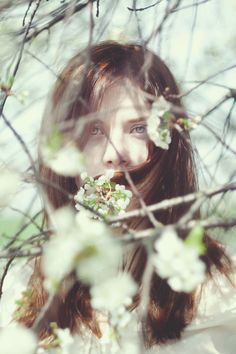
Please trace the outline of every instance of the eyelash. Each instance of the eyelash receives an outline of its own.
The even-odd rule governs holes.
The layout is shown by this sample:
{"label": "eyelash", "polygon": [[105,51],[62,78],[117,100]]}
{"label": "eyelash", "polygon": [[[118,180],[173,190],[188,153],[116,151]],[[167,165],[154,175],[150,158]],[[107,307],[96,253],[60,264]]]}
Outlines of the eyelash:
{"label": "eyelash", "polygon": [[[141,135],[142,134],[146,133],[146,125],[142,124],[137,126],[136,126],[132,128],[131,127],[130,133],[131,133],[135,130],[136,130],[136,133]],[[141,132],[139,132],[135,129],[139,129],[137,128],[143,128],[143,131]]]}
{"label": "eyelash", "polygon": [[[130,129],[130,134],[135,133],[140,135],[146,133],[146,126],[145,124],[141,124],[136,126],[135,126]],[[92,135],[104,135],[104,132],[102,128],[97,126],[95,126],[91,128],[90,133]],[[141,132],[139,132],[136,130],[140,128],[143,128],[143,131]],[[97,130],[96,131],[94,134],[93,130]]]}
{"label": "eyelash", "polygon": [[[104,135],[104,134],[103,130],[99,127],[97,126],[95,126],[91,128],[90,133],[92,135]],[[95,129],[98,131],[96,132],[100,131],[100,134],[91,132]]]}

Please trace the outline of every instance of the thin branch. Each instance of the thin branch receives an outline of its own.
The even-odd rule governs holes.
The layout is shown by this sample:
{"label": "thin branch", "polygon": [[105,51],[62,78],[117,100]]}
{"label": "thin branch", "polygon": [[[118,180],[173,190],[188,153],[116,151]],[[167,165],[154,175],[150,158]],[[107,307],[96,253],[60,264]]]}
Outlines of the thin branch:
{"label": "thin branch", "polygon": [[[177,224],[169,224],[168,227],[172,227],[173,228],[178,232],[188,231],[192,230],[195,226],[201,226],[205,229],[219,228],[228,229],[236,226],[236,219],[234,218],[235,219],[222,220],[222,218],[217,218],[213,219],[197,220],[192,220],[187,223],[187,224],[179,226],[177,222]],[[154,241],[155,240],[159,238],[163,232],[166,226],[157,229],[151,228],[137,232],[136,233],[131,235],[129,234],[123,235],[121,241],[127,243],[139,242],[148,238],[149,239]]]}
{"label": "thin branch", "polygon": [[158,26],[150,35],[145,42],[145,45],[147,45],[153,37],[157,36],[158,34],[162,29],[166,21],[173,12],[174,14],[174,10],[178,7],[181,2],[181,0],[176,0],[176,1],[171,7],[167,7],[164,15],[162,20]]}
{"label": "thin branch", "polygon": [[184,75],[186,78],[188,70],[190,62],[192,52],[193,38],[194,35],[197,22],[198,8],[198,6],[197,6],[194,8],[195,12],[194,10],[193,20],[191,28],[190,37],[188,45],[187,56],[185,67],[185,73]]}
{"label": "thin branch", "polygon": [[53,294],[50,294],[46,302],[42,308],[40,310],[39,314],[36,318],[31,328],[37,335],[38,328],[41,322],[45,316],[47,311],[52,303],[55,294],[51,293]]}
{"label": "thin branch", "polygon": [[30,0],[28,6],[28,7],[25,13],[23,19],[22,24],[23,28],[25,26],[25,22],[29,11],[34,0]]}
{"label": "thin branch", "polygon": [[173,10],[173,12],[177,12],[180,11],[193,7],[198,7],[198,6],[206,3],[212,1],[210,0],[201,0],[203,1],[196,2],[192,4],[181,7],[177,9]]}
{"label": "thin branch", "polygon": [[9,252],[3,251],[5,252],[0,252],[0,259],[6,259],[14,257],[15,258],[35,257],[42,255],[42,249],[38,247],[34,250],[26,251],[17,251],[11,252],[9,249]]}
{"label": "thin branch", "polygon": [[[31,15],[29,22],[26,28],[23,32],[24,34],[24,35],[20,48],[17,61],[15,66],[11,75],[14,79],[17,73],[22,59],[24,48],[26,41],[27,36],[29,32],[31,25],[39,7],[42,0],[37,0],[35,6],[35,8],[32,14]],[[7,92],[5,92],[1,103],[0,110],[0,116],[1,116],[6,102],[9,95],[9,93]],[[8,88],[11,89],[11,88],[12,87]]]}
{"label": "thin branch", "polygon": [[[41,33],[46,30],[48,30],[63,20],[67,15],[68,8],[68,4],[62,4],[58,9],[51,12],[47,15],[48,20],[45,25],[45,17],[43,20],[39,20],[32,23],[30,29],[33,31],[29,34],[27,34],[26,42],[29,42],[31,39],[36,37]],[[92,2],[98,1],[96,0],[90,0],[83,4],[80,3],[80,0],[77,0],[75,5],[73,9],[73,15],[79,12],[86,7]],[[21,35],[22,31],[20,31],[16,34]]]}
{"label": "thin branch", "polygon": [[35,175],[37,175],[37,172],[35,167],[35,163],[31,154],[24,140],[23,139],[15,129],[10,122],[6,117],[4,113],[2,111],[1,115],[7,127],[11,130],[13,134],[16,138],[16,139],[20,144],[22,146],[23,150],[26,154],[30,162],[30,165]]}
{"label": "thin branch", "polygon": [[[178,232],[186,232],[192,230],[196,226],[201,226],[205,229],[219,228],[228,229],[236,226],[236,219],[234,218],[226,220],[222,220],[222,218],[218,218],[212,219],[209,219],[202,220],[194,220],[196,219],[190,221],[186,224],[182,225],[178,225],[178,223],[174,224],[169,224],[168,227],[170,226]],[[147,238],[151,240],[155,240],[160,237],[162,233],[167,226],[163,226],[156,228],[151,228],[136,232],[137,233],[130,233],[123,235],[120,241],[124,243],[130,243],[143,241],[147,239]],[[12,250],[4,251],[0,252],[0,259],[6,259],[14,257],[20,258],[23,257],[34,257],[42,255],[42,247],[37,247],[34,249],[29,251],[19,250]],[[35,238],[37,235],[34,235]]]}
{"label": "thin branch", "polygon": [[229,99],[232,98],[231,94],[229,94],[231,93],[227,94],[220,99],[216,104],[213,104],[215,105],[206,111],[208,112],[206,112],[202,115],[201,116],[202,120],[212,113],[214,111],[217,109],[224,103]]}
{"label": "thin branch", "polygon": [[37,213],[32,217],[29,216],[29,214],[27,214],[20,210],[15,208],[11,207],[12,210],[19,212],[27,218],[30,220],[22,226],[16,233],[10,241],[4,248],[5,249],[6,249],[12,246],[13,244],[17,239],[20,234],[31,224],[35,225],[35,226],[38,230],[38,231],[42,232],[43,230],[35,221],[35,220],[42,212],[42,210]]}
{"label": "thin branch", "polygon": [[14,257],[13,257],[9,259],[5,266],[3,274],[1,278],[0,285],[0,300],[3,292],[2,291],[5,278],[7,274],[9,268],[14,259]]}
{"label": "thin branch", "polygon": [[99,17],[100,4],[100,0],[95,0],[97,1],[96,4],[96,17]]}
{"label": "thin branch", "polygon": [[[216,72],[217,73],[212,74],[205,79],[201,81],[195,86],[187,91],[178,95],[168,95],[171,97],[175,97],[180,98],[185,97],[190,94],[190,93],[198,88],[209,81],[213,78],[214,78],[219,75],[225,73],[225,72],[236,68],[236,64],[232,65]],[[232,94],[231,92],[231,96],[233,96]]]}
{"label": "thin branch", "polygon": [[31,51],[27,49],[24,51],[37,61],[45,68],[54,76],[58,79],[60,80],[61,79],[59,75],[46,63],[41,59],[31,52]]}
{"label": "thin branch", "polygon": [[164,0],[159,0],[157,1],[153,4],[150,5],[146,7],[140,8],[132,7],[134,8],[128,7],[127,8],[128,10],[134,12],[143,11],[151,8],[154,7],[162,2]]}
{"label": "thin branch", "polygon": [[[228,192],[226,191],[231,191],[236,190],[236,183],[230,183],[232,184],[228,184],[203,191],[200,191],[182,196],[164,200],[158,203],[148,206],[147,207],[148,210],[152,212],[163,210],[177,206],[181,204],[185,204],[193,202],[198,199],[203,197],[204,196],[208,197],[212,197],[218,194]],[[123,221],[127,220],[134,217],[143,217],[145,214],[143,210],[141,209],[136,209],[119,216],[113,217],[108,219],[108,222],[111,223]]]}
{"label": "thin branch", "polygon": [[228,144],[223,140],[221,136],[216,133],[206,122],[203,122],[200,124],[213,134],[216,139],[229,151],[235,155],[236,155],[236,150],[235,150]]}

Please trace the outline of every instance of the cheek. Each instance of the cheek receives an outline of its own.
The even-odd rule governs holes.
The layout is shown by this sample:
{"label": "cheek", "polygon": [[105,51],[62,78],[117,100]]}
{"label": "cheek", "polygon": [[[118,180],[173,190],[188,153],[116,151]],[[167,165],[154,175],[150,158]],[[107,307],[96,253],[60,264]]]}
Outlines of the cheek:
{"label": "cheek", "polygon": [[104,154],[104,145],[102,141],[98,141],[100,142],[88,142],[85,147],[84,146],[83,152],[85,159],[85,163],[86,171],[88,175],[92,176],[96,175],[98,171],[98,167],[100,167],[101,162],[103,154]]}
{"label": "cheek", "polygon": [[136,142],[133,138],[132,141],[130,141],[128,145],[129,145],[128,150],[129,148],[130,158],[131,164],[136,165],[136,164],[140,164],[144,162],[148,159],[148,142],[144,140],[136,140]]}
{"label": "cheek", "polygon": [[96,162],[100,161],[100,158],[102,154],[103,149],[103,145],[100,141],[100,143],[92,142],[88,142],[83,150],[83,153],[86,160],[87,165],[88,164],[91,162]]}

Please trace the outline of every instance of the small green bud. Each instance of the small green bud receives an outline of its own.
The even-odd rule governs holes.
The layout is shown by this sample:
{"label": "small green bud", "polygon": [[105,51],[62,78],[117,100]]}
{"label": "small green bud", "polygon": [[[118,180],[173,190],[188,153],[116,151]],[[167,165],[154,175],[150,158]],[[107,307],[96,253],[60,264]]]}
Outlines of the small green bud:
{"label": "small green bud", "polygon": [[198,251],[199,255],[204,255],[206,251],[206,247],[204,243],[203,242],[204,230],[202,226],[200,225],[196,225],[189,233],[185,241],[185,243],[186,245],[191,247],[191,246],[195,247]]}

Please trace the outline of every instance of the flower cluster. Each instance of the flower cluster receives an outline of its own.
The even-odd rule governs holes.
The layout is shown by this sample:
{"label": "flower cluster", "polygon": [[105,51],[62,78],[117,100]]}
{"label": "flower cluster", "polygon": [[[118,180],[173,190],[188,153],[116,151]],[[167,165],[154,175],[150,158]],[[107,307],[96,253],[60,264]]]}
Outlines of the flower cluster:
{"label": "flower cluster", "polygon": [[167,102],[163,96],[160,96],[152,105],[151,113],[147,120],[147,131],[150,138],[154,143],[157,146],[163,149],[168,149],[171,142],[170,129],[170,123],[173,115],[169,113],[171,106],[170,102]]}
{"label": "flower cluster", "polygon": [[180,118],[177,120],[177,124],[181,127],[182,127],[186,130],[191,130],[197,128],[197,126],[201,123],[202,117],[200,116],[196,116],[191,118]]}
{"label": "flower cluster", "polygon": [[169,146],[171,142],[171,134],[170,132],[172,127],[175,127],[178,131],[182,132],[184,128],[184,130],[190,130],[194,129],[198,126],[201,121],[201,116],[198,116],[190,118],[180,118],[176,119],[175,115],[171,111],[171,103],[165,100],[164,96],[160,96],[152,105],[151,113],[147,120],[147,131],[150,138],[154,143],[157,147],[168,150]]}
{"label": "flower cluster", "polygon": [[51,236],[50,241],[45,244],[43,252],[42,263],[44,273],[46,278],[44,284],[48,291],[55,292],[58,288],[63,278],[75,269],[79,279],[86,283],[95,284],[108,277],[115,276],[121,257],[122,252],[120,243],[110,235],[110,231],[105,224],[97,220],[92,219],[90,214],[84,210],[74,215],[72,211],[65,207],[53,212],[52,220],[55,230],[55,234]]}
{"label": "flower cluster", "polygon": [[200,251],[200,247],[192,242],[184,241],[180,239],[173,228],[167,227],[160,237],[155,243],[155,248],[158,253],[153,256],[153,263],[159,276],[167,280],[167,282],[174,291],[192,292],[198,285],[204,281],[206,268],[204,262],[200,260],[199,255]]}
{"label": "flower cluster", "polygon": [[83,206],[88,207],[102,215],[103,217],[107,217],[122,214],[127,207],[129,203],[132,196],[132,192],[126,189],[125,190],[125,186],[117,184],[111,181],[114,174],[113,170],[109,170],[106,174],[101,176],[96,180],[92,177],[88,177],[86,173],[81,173],[81,178],[85,184],[81,187],[73,199],[77,202],[75,206],[77,210],[83,209]]}
{"label": "flower cluster", "polygon": [[136,284],[128,273],[119,274],[116,278],[110,278],[103,282],[92,287],[91,291],[92,305],[94,309],[103,310],[108,311],[111,316],[110,321],[111,325],[115,327],[125,327],[130,319],[130,313],[126,311],[126,307],[132,303],[132,298],[136,292],[137,288]]}
{"label": "flower cluster", "polygon": [[40,341],[38,347],[37,354],[72,354],[73,349],[75,342],[69,329],[70,328],[59,328],[55,322],[51,322],[50,324],[51,330],[51,334]]}
{"label": "flower cluster", "polygon": [[132,298],[136,291],[136,284],[129,274],[119,274],[118,270],[121,268],[122,256],[122,247],[120,241],[112,236],[110,230],[102,221],[95,219],[94,214],[85,209],[80,203],[96,211],[104,216],[117,215],[123,212],[129,203],[132,193],[122,185],[116,184],[110,180],[114,175],[114,171],[110,170],[105,174],[101,176],[96,180],[85,173],[81,173],[81,179],[84,183],[75,197],[77,202],[76,207],[80,212],[74,213],[67,207],[56,210],[50,217],[52,227],[55,231],[51,237],[50,241],[45,244],[43,252],[42,263],[43,270],[45,277],[44,285],[47,290],[52,293],[56,292],[60,286],[63,279],[74,270],[81,281],[90,285],[91,299],[94,309],[108,312],[108,317],[111,327],[117,329],[126,326],[130,319],[130,315],[126,307],[132,303]]}

